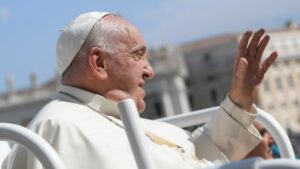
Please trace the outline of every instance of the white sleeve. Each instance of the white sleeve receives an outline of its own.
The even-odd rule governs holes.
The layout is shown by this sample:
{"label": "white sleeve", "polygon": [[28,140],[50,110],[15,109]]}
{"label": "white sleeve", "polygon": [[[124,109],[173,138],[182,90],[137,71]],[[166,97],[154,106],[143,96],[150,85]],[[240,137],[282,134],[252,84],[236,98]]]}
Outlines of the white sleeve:
{"label": "white sleeve", "polygon": [[213,119],[206,124],[202,127],[195,130],[192,135],[192,139],[195,145],[196,154],[199,159],[206,159],[215,163],[216,164],[229,162],[230,161],[239,160],[243,158],[249,152],[261,141],[261,137],[256,128],[252,125],[257,115],[256,111],[249,113],[235,105],[227,96],[221,105]]}

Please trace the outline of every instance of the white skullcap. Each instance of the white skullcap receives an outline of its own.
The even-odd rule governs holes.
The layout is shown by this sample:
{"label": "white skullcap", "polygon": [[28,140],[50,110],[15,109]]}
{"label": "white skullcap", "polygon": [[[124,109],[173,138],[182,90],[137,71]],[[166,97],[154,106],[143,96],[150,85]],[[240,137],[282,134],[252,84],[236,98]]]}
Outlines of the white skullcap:
{"label": "white skullcap", "polygon": [[61,33],[59,38],[57,42],[57,62],[59,74],[62,75],[69,66],[84,43],[87,37],[97,21],[98,21],[103,17],[109,14],[108,12],[90,12],[82,14],[73,20],[68,26],[61,30]]}

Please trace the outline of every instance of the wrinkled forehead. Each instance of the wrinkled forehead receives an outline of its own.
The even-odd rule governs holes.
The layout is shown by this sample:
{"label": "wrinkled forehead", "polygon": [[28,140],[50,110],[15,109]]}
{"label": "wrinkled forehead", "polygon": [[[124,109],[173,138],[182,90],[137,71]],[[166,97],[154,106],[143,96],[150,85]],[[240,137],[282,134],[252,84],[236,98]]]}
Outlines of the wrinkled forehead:
{"label": "wrinkled forehead", "polygon": [[137,45],[144,45],[145,47],[145,42],[143,37],[137,28],[132,24],[128,21],[118,16],[110,15],[108,15],[103,18],[103,22],[110,22],[114,24],[116,24],[122,29],[118,35],[114,37],[114,38],[120,42],[124,42],[128,44],[131,47],[133,47]]}

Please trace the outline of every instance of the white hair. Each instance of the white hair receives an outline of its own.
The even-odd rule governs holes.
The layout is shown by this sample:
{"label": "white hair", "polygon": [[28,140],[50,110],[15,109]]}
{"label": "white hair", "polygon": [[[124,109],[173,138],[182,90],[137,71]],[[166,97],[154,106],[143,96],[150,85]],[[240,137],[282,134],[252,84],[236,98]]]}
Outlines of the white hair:
{"label": "white hair", "polygon": [[[101,18],[94,26],[87,38],[82,48],[79,52],[85,52],[90,48],[94,46],[98,46],[105,50],[107,52],[111,54],[115,53],[118,45],[118,40],[116,40],[116,37],[120,35],[122,33],[129,33],[126,27],[126,26],[116,22],[105,21]],[[109,14],[117,17],[121,17],[119,15],[115,14]]]}

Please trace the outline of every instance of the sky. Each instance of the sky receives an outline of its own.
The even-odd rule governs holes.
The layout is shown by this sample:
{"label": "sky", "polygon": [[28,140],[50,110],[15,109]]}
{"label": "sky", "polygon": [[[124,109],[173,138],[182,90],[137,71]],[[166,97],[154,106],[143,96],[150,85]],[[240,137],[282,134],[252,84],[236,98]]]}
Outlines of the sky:
{"label": "sky", "polygon": [[15,88],[20,89],[30,87],[30,76],[33,72],[37,75],[38,83],[42,84],[54,77],[56,73],[56,42],[58,38],[60,30],[79,14],[90,11],[111,11],[120,13],[121,15],[139,28],[145,39],[149,47],[157,47],[167,44],[180,44],[192,41],[205,39],[215,36],[231,33],[236,33],[263,28],[267,30],[274,29],[282,29],[287,21],[290,20],[300,23],[300,0],[203,0],[139,0],[109,0],[105,1],[101,0],[66,0],[62,1],[38,0],[0,0],[0,93],[7,91],[6,79],[11,78],[15,84]]}

